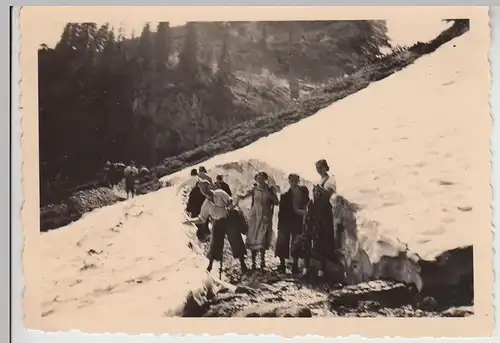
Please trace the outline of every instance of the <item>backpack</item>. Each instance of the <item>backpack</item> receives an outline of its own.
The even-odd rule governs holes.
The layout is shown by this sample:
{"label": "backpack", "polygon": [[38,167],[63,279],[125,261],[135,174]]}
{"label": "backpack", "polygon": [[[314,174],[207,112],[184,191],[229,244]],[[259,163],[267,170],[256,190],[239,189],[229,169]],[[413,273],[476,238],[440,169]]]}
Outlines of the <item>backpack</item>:
{"label": "backpack", "polygon": [[231,226],[235,228],[239,232],[243,235],[246,235],[248,232],[248,227],[249,227],[247,219],[242,210],[238,207],[233,207],[229,212],[229,219],[231,223]]}

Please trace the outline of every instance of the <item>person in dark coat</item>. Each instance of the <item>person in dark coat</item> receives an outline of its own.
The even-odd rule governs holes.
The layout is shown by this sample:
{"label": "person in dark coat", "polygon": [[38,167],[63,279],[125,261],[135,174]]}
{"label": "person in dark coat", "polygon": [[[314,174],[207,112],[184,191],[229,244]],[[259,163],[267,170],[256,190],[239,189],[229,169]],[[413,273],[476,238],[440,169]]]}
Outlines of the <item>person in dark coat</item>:
{"label": "person in dark coat", "polygon": [[217,188],[224,190],[225,192],[231,196],[232,196],[232,193],[229,185],[223,180],[223,176],[221,175],[217,175],[215,184]]}
{"label": "person in dark coat", "polygon": [[[199,186],[199,182],[197,182],[192,188],[188,196],[188,200],[186,206],[186,211],[190,218],[196,218],[200,213],[203,204],[205,200],[205,196],[203,195]],[[197,236],[199,240],[204,241],[210,234],[210,230],[208,226],[208,221],[196,224],[197,228]],[[198,173],[196,169],[192,169],[191,172],[191,177],[197,177]]]}
{"label": "person in dark coat", "polygon": [[[326,271],[326,260],[335,261],[337,257],[335,250],[335,239],[333,227],[333,215],[332,206],[328,197],[324,197],[324,189],[319,185],[315,185],[313,189],[313,199],[309,204],[305,221],[305,231],[310,240],[309,250],[306,255],[305,268],[302,274],[307,274],[309,266],[309,258],[313,257],[317,259],[321,262],[321,267],[320,272]],[[318,273],[318,276],[323,276]]]}
{"label": "person in dark coat", "polygon": [[276,256],[280,258],[280,265],[277,269],[283,273],[286,269],[285,262],[292,254],[293,260],[292,273],[298,273],[298,255],[294,253],[290,254],[291,246],[296,241],[303,230],[304,221],[309,200],[309,192],[306,186],[300,184],[300,177],[296,174],[289,174],[288,180],[291,188],[280,197],[278,217],[278,236],[275,251]]}
{"label": "person in dark coat", "polygon": [[135,161],[131,161],[129,165],[124,169],[125,187],[125,188],[127,195],[127,199],[129,199],[129,195],[133,198],[136,194],[136,188],[135,186],[139,172],[137,168],[136,169]]}

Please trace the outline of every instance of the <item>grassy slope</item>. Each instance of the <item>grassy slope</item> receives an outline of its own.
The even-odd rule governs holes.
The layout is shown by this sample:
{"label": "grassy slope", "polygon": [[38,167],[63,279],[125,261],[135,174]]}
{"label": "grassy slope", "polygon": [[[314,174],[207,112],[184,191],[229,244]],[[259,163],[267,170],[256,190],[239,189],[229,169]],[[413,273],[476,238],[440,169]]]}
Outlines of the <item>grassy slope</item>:
{"label": "grassy slope", "polygon": [[[419,43],[406,50],[385,57],[373,64],[365,67],[345,78],[341,78],[321,88],[313,91],[299,103],[289,102],[284,109],[275,112],[270,115],[264,115],[235,126],[214,136],[208,143],[174,157],[165,159],[161,165],[151,169],[154,174],[153,178],[141,180],[138,185],[139,193],[143,194],[156,190],[160,187],[158,178],[185,168],[190,165],[201,162],[215,155],[231,151],[246,146],[257,140],[280,130],[286,126],[312,115],[321,109],[366,87],[371,83],[382,79],[406,67],[422,56],[433,52],[441,45],[462,34],[468,30],[468,21],[457,21],[453,26],[443,32],[435,39],[427,43]],[[75,191],[74,195],[60,204],[46,206],[41,209],[41,232],[61,227],[80,218],[83,214],[95,208],[109,205],[123,199],[122,190],[105,190],[96,183],[86,185]],[[238,94],[238,82],[233,92]],[[240,96],[240,102],[244,97]],[[83,201],[86,205],[82,206]]]}

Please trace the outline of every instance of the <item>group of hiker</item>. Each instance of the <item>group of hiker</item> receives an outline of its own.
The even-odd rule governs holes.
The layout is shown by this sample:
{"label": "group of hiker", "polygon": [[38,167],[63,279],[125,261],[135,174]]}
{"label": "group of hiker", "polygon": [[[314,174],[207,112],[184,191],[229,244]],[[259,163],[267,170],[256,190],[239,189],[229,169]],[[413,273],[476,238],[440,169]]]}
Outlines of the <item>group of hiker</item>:
{"label": "group of hiker", "polygon": [[149,170],[143,165],[138,168],[137,169],[136,164],[133,160],[127,165],[120,162],[112,163],[109,161],[106,162],[104,166],[104,181],[106,185],[110,188],[118,183],[123,179],[125,179],[125,189],[127,194],[127,198],[136,196],[136,183],[138,178],[149,174]]}
{"label": "group of hiker", "polygon": [[[328,260],[335,260],[338,235],[335,231],[332,200],[336,193],[336,182],[334,176],[330,173],[327,161],[323,159],[316,162],[315,167],[321,179],[313,186],[311,198],[308,188],[302,184],[299,174],[288,175],[289,189],[281,195],[278,188],[272,181],[267,173],[263,171],[256,173],[254,186],[247,192],[233,197],[229,186],[223,179],[222,175],[218,175],[214,183],[204,167],[191,170],[191,189],[186,208],[187,218],[186,223],[195,224],[198,228],[197,236],[202,240],[209,236],[210,244],[208,255],[209,262],[207,270],[211,272],[214,260],[222,263],[225,236],[227,237],[234,258],[240,260],[242,273],[248,270],[245,260],[247,249],[251,252],[252,270],[257,268],[256,258],[260,254],[260,266],[263,270],[266,266],[265,252],[271,248],[272,229],[274,208],[278,206],[278,235],[274,253],[280,259],[279,272],[286,272],[286,261],[292,257],[292,273],[299,273],[298,263],[299,259],[304,259],[304,268],[301,273],[305,276],[309,274],[311,255],[322,263],[317,276],[324,277]],[[239,201],[251,197],[250,213],[247,218],[239,207]],[[245,243],[242,235],[246,236]],[[209,223],[213,226],[209,230]]]}

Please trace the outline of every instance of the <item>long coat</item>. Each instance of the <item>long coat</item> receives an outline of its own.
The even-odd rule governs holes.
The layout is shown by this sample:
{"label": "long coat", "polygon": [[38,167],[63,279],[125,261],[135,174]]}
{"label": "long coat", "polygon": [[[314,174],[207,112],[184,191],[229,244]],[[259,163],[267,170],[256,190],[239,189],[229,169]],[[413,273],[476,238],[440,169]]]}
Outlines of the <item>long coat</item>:
{"label": "long coat", "polygon": [[[293,199],[293,194],[290,188],[288,191],[283,194],[280,198],[279,210],[278,215],[278,231],[284,231],[282,232],[297,234],[302,232],[303,222],[303,217],[295,212],[294,208]],[[299,203],[299,208],[306,209],[309,202],[309,192],[306,186],[299,186],[302,194],[302,201],[300,205]]]}

